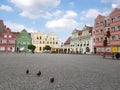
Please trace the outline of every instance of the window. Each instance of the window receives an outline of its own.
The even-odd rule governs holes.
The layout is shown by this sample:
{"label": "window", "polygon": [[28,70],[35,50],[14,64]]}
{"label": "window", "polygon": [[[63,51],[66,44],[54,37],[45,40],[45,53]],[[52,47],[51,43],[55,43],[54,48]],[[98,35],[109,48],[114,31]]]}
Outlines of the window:
{"label": "window", "polygon": [[95,38],[93,40],[95,43]]}
{"label": "window", "polygon": [[39,39],[38,35],[37,38],[38,39]]}
{"label": "window", "polygon": [[101,41],[103,41],[103,37],[101,37]]}
{"label": "window", "polygon": [[10,38],[13,36],[9,35],[9,39]]}
{"label": "window", "polygon": [[118,16],[118,20],[120,21],[120,16]]}
{"label": "window", "polygon": [[102,35],[103,31],[103,30],[100,30]]}
{"label": "window", "polygon": [[96,23],[96,26],[100,25],[98,24],[100,23]]}
{"label": "window", "polygon": [[7,35],[4,35],[4,38],[7,38]]}
{"label": "window", "polygon": [[40,52],[42,49],[40,46],[39,48]]}
{"label": "window", "polygon": [[12,46],[8,46],[7,48],[10,52],[11,51],[13,47]]}
{"label": "window", "polygon": [[5,47],[4,46],[0,46],[0,50],[3,51],[5,50]]}
{"label": "window", "polygon": [[15,40],[9,40],[9,44],[15,44]]}
{"label": "window", "polygon": [[41,41],[38,43],[41,44]]}
{"label": "window", "polygon": [[112,36],[112,40],[116,40],[115,36]]}
{"label": "window", "polygon": [[112,29],[112,32],[115,32],[115,27],[110,28]]}
{"label": "window", "polygon": [[8,42],[6,40],[2,40],[2,43],[5,44]]}
{"label": "window", "polygon": [[98,32],[100,31],[96,30],[96,34],[100,33]]}
{"label": "window", "polygon": [[103,21],[101,21],[100,24],[103,25]]}
{"label": "window", "polygon": [[112,18],[111,21],[114,22],[115,22],[115,18]]}
{"label": "window", "polygon": [[43,39],[41,37],[40,35],[40,39]]}
{"label": "window", "polygon": [[120,40],[120,35],[118,35],[118,39]]}
{"label": "window", "polygon": [[120,26],[118,26],[118,30],[120,30]]}
{"label": "window", "polygon": [[99,42],[99,38],[96,38],[96,42]]}
{"label": "window", "polygon": [[58,42],[55,43],[58,44]]}

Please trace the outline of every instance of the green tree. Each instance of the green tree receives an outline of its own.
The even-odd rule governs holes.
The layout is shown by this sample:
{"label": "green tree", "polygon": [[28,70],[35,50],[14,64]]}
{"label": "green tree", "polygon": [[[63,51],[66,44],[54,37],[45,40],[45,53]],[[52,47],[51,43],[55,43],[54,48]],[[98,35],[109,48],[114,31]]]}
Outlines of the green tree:
{"label": "green tree", "polygon": [[28,46],[28,50],[29,48],[32,52],[33,54],[34,52],[34,51],[36,47],[37,46],[35,46],[31,44],[29,45]]}
{"label": "green tree", "polygon": [[51,47],[48,45],[47,45],[42,49],[47,50],[51,50]]}

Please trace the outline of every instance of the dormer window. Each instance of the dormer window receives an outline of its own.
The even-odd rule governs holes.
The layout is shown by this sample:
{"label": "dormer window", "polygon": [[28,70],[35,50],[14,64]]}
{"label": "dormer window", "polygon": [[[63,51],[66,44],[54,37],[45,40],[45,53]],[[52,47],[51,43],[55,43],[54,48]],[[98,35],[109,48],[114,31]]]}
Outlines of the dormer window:
{"label": "dormer window", "polygon": [[13,36],[9,35],[9,39],[10,38]]}
{"label": "dormer window", "polygon": [[4,38],[7,38],[7,35],[4,35]]}

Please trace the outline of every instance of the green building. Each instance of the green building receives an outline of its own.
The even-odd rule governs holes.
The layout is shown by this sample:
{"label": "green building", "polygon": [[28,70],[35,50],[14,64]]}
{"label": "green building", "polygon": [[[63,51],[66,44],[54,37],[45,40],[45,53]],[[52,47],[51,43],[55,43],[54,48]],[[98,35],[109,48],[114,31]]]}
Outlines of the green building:
{"label": "green building", "polygon": [[17,40],[16,43],[17,47],[16,45],[17,49],[17,51],[21,51],[19,52],[23,51],[28,52],[29,51],[28,46],[30,44],[32,44],[32,39],[29,33],[27,33],[27,32],[24,28],[17,37],[16,40]]}

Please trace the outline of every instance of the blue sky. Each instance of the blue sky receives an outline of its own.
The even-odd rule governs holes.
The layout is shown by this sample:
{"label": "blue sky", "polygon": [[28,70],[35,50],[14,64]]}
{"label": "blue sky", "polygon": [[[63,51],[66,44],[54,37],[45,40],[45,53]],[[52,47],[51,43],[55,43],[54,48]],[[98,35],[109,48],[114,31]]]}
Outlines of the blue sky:
{"label": "blue sky", "polygon": [[51,32],[55,32],[61,42],[63,42],[70,36],[72,32],[75,28],[81,30],[84,26],[85,25],[93,26],[94,24],[94,20],[98,14],[104,15],[105,16],[109,15],[111,11],[115,8],[120,8],[120,0],[1,0],[0,3],[0,19],[4,21],[4,24],[8,27],[13,31],[19,32],[23,29],[25,29],[29,32],[35,32],[40,31],[46,33],[44,34],[48,34]]}

